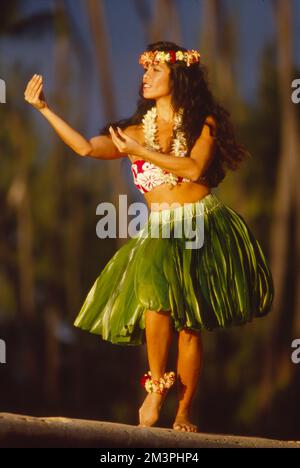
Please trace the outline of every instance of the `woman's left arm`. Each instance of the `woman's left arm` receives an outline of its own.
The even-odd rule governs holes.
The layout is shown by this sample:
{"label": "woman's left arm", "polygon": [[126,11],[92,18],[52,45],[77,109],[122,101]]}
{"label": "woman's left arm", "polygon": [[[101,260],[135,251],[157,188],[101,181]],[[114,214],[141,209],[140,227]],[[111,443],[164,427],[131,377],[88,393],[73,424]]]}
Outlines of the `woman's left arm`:
{"label": "woman's left arm", "polygon": [[[150,162],[178,176],[188,178],[193,181],[197,181],[204,173],[209,165],[214,154],[215,146],[215,138],[210,132],[210,127],[206,124],[205,124],[200,135],[196,141],[191,151],[190,157],[178,157],[171,154],[165,154],[149,150],[137,142],[120,129],[118,129],[118,135],[112,128],[110,131],[113,141],[120,152],[122,152],[135,155],[146,161]],[[213,125],[215,130],[215,122],[212,117],[208,117],[206,121]]]}

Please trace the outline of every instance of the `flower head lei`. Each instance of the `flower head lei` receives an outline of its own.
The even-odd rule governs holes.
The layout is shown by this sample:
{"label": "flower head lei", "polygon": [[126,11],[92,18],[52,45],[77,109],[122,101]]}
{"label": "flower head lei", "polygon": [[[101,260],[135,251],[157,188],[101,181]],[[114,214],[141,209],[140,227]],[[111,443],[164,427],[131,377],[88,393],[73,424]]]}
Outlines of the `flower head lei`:
{"label": "flower head lei", "polygon": [[163,63],[167,62],[171,64],[177,62],[184,62],[188,68],[191,64],[200,62],[200,54],[197,50],[177,51],[171,51],[173,50],[167,52],[163,51],[146,51],[141,54],[139,58],[139,63],[145,68],[151,65],[155,65],[159,63]]}

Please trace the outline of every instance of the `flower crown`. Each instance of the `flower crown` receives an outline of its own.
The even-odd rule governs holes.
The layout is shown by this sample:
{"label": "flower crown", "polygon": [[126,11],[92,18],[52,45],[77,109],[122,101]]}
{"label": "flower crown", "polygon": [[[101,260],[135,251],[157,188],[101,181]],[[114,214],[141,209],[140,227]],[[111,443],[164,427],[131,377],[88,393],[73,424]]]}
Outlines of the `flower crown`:
{"label": "flower crown", "polygon": [[200,53],[195,50],[189,50],[187,51],[170,51],[166,52],[164,51],[146,51],[141,54],[139,58],[139,63],[145,68],[151,65],[155,65],[155,64],[168,62],[170,63],[174,63],[178,61],[184,61],[188,67],[192,64],[200,62]]}

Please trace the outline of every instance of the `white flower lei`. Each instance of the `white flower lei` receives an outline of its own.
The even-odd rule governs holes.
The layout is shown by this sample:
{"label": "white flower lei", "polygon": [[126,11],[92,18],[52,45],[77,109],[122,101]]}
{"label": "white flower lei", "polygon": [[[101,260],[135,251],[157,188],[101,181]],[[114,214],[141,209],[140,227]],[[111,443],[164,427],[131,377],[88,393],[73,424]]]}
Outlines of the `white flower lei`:
{"label": "white flower lei", "polygon": [[[146,112],[142,120],[146,146],[150,149],[162,152],[162,149],[157,141],[157,135],[158,131],[157,124],[157,110],[156,105]],[[175,114],[173,121],[173,132],[175,132],[175,137],[172,143],[171,152],[176,156],[183,157],[186,155],[187,147],[186,139],[183,131],[181,130],[182,122],[183,108],[179,108],[181,109]]]}
{"label": "white flower lei", "polygon": [[[144,135],[146,147],[151,150],[154,150],[162,152],[162,149],[159,144],[157,140],[158,129],[157,126],[157,110],[156,105],[146,112],[142,120],[143,126]],[[173,133],[175,133],[175,137],[172,142],[171,149],[171,153],[178,157],[185,157],[187,150],[187,144],[186,139],[184,133],[181,129],[182,125],[183,108],[180,108],[178,112],[174,114],[173,125]],[[175,174],[164,171],[168,175],[169,181],[172,185],[176,185],[178,178]],[[186,181],[189,179],[185,179]]]}

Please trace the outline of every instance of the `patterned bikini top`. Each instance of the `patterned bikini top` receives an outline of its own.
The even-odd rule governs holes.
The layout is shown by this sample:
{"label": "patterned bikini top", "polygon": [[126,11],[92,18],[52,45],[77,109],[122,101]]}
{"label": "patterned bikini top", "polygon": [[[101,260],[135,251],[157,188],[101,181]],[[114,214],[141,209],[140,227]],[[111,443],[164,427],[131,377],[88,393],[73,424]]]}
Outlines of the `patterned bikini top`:
{"label": "patterned bikini top", "polygon": [[133,175],[134,182],[137,188],[141,193],[145,193],[151,191],[156,187],[162,184],[168,183],[176,186],[180,182],[191,182],[191,180],[171,173],[161,168],[150,162],[146,161],[142,159],[140,159],[133,162],[131,166],[131,170]]}

